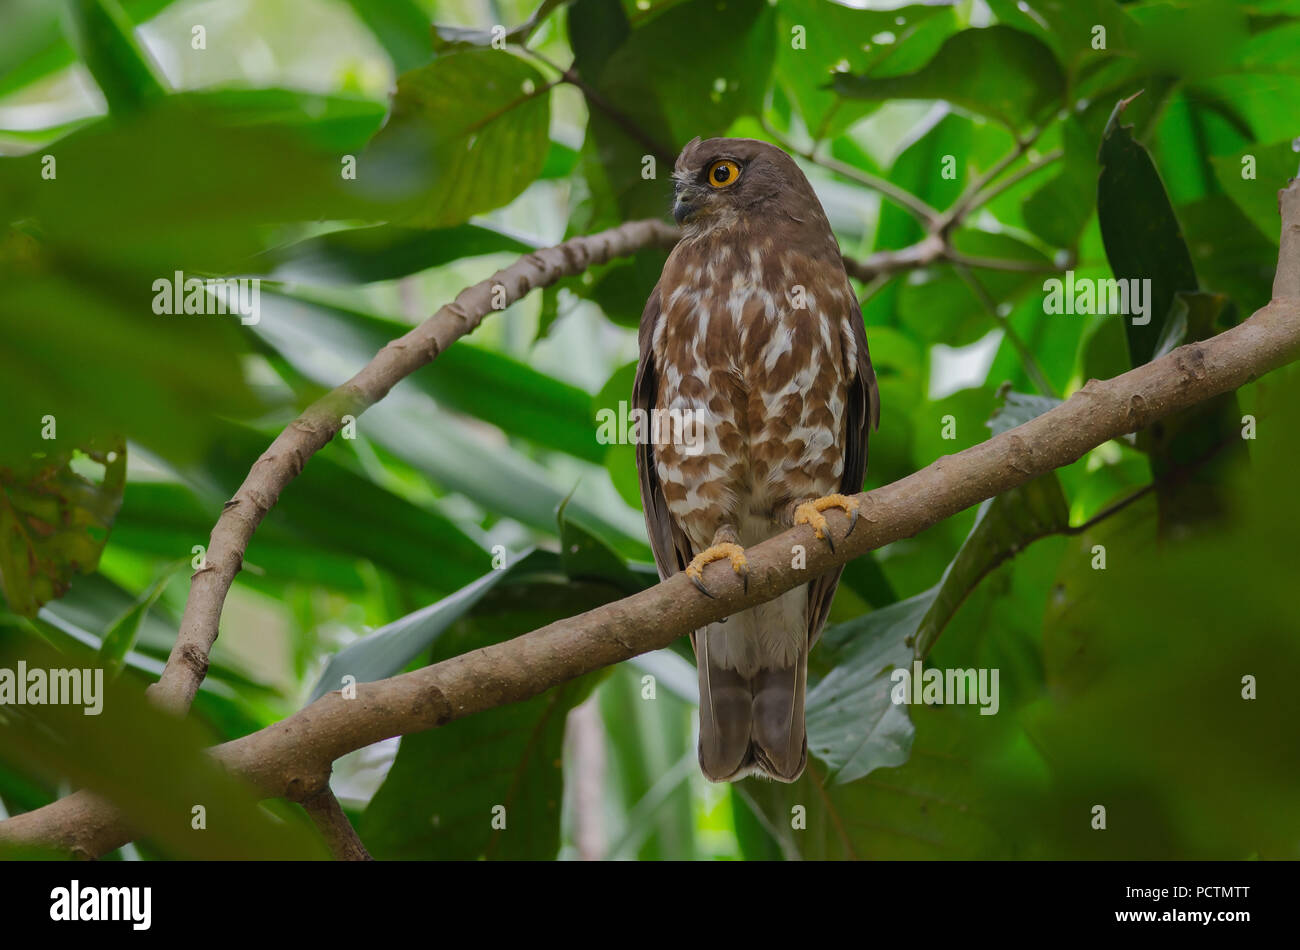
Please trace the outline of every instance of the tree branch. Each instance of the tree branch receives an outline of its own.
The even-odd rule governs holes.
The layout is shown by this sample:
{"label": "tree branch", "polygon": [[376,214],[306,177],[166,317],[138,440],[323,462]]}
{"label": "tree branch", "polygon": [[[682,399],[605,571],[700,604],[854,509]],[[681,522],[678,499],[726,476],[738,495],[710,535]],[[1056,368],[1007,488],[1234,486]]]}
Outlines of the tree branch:
{"label": "tree branch", "polygon": [[323,836],[330,851],[337,861],[366,861],[373,860],[328,785],[319,792],[303,800],[301,804]]}
{"label": "tree branch", "polygon": [[[210,538],[204,566],[194,574],[178,637],[160,680],[149,689],[157,704],[176,713],[187,710],[206,672],[209,652],[218,634],[222,605],[230,586],[242,566],[243,553],[255,529],[277,500],[282,489],[300,473],[307,460],[336,434],[345,415],[357,416],[384,396],[398,382],[431,361],[456,340],[474,330],[486,315],[521,298],[532,289],[582,272],[593,265],[652,246],[672,247],[679,232],[658,220],[641,220],[525,255],[520,260],[465,290],[418,327],[386,345],[358,374],[309,407],[281,433],[257,461],[232,499],[226,503]],[[493,292],[500,286],[503,297]]]}
{"label": "tree branch", "polygon": [[[389,737],[430,729],[478,712],[527,699],[581,675],[667,645],[688,632],[767,600],[869,551],[913,535],[969,507],[1076,460],[1095,447],[1214,396],[1235,389],[1300,356],[1300,182],[1282,192],[1283,228],[1274,300],[1242,323],[1208,340],[1183,346],[1159,359],[1108,381],[1091,380],[1064,403],[1025,423],[955,455],[945,456],[902,480],[858,496],[862,513],[853,534],[845,538],[846,518],[832,511],[831,528],[840,538],[834,552],[802,525],[749,549],[749,591],[729,569],[719,568],[708,583],[716,598],[701,596],[681,573],[645,591],[506,641],[389,679],[358,685],[354,700],[333,691],[282,722],[214,748],[216,758],[267,795],[305,801],[325,787],[331,763],[341,755]],[[0,843],[53,846],[88,855],[102,854],[128,841],[131,833],[111,804],[85,791],[0,823]],[[792,568],[792,550],[799,545],[806,550],[806,568]]]}

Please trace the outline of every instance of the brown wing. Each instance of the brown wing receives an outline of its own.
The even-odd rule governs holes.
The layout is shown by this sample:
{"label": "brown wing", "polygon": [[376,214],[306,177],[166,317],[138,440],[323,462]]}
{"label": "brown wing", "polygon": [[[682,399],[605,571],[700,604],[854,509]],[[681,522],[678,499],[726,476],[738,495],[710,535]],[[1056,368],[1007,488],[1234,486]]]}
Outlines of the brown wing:
{"label": "brown wing", "polygon": [[[856,494],[862,490],[867,463],[869,432],[879,426],[880,405],[877,381],[870,359],[860,307],[855,296],[851,296],[850,328],[856,342],[857,360],[856,372],[850,377],[845,416],[845,431],[843,440],[844,462],[841,490],[844,494]],[[823,629],[838,582],[843,571],[842,566],[819,577],[809,584],[809,644],[815,643]]]}
{"label": "brown wing", "polygon": [[[670,514],[656,471],[655,446],[649,437],[636,447],[636,461],[648,536],[660,577],[666,578],[684,569],[694,555],[689,542]],[[652,342],[655,326],[660,314],[660,292],[657,284],[646,303],[639,330],[639,362],[633,390],[633,408],[643,410],[649,419],[655,407],[659,377],[654,362]],[[647,434],[652,430],[648,424],[644,430]]]}

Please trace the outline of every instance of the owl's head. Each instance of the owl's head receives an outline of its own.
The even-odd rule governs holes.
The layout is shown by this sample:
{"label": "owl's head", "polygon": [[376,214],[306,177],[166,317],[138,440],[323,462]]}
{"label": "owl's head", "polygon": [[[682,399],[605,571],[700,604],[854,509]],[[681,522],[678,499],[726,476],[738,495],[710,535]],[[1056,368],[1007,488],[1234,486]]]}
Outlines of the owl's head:
{"label": "owl's head", "polygon": [[820,217],[820,206],[809,183],[794,161],[780,148],[759,140],[739,138],[695,139],[686,145],[676,162],[673,176],[675,191],[673,217],[691,234],[729,227],[741,222],[756,223],[761,217],[778,216],[798,219],[814,208]]}

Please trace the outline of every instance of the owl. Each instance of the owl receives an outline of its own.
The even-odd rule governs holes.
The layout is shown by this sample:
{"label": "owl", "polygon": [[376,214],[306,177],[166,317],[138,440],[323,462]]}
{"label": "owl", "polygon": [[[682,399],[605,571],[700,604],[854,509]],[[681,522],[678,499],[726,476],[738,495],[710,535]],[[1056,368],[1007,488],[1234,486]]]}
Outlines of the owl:
{"label": "owl", "polygon": [[[633,405],[659,424],[637,445],[637,465],[648,534],[661,578],[684,570],[703,596],[710,596],[703,569],[713,561],[725,561],[741,576],[748,574],[745,549],[801,523],[834,548],[825,510],[837,506],[849,514],[851,532],[866,467],[869,428],[879,427],[879,397],[860,310],[827,218],[805,175],[783,150],[755,139],[696,139],[686,145],[675,165],[673,214],[683,230],[642,313]],[[705,776],[715,782],[734,781],[754,773],[793,783],[808,761],[804,709],[809,651],[822,631],[842,569],[836,569],[768,602],[693,632],[700,691],[699,763]]]}

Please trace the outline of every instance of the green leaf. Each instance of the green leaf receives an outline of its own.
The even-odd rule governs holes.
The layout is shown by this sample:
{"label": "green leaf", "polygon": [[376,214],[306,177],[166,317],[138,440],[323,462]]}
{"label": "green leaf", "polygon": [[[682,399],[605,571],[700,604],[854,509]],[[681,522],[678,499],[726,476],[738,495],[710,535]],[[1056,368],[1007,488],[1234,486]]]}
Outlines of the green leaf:
{"label": "green leaf", "polygon": [[370,682],[386,678],[401,672],[418,656],[433,645],[448,628],[467,614],[492,588],[506,580],[514,584],[545,570],[554,571],[558,565],[554,553],[535,550],[509,556],[509,563],[501,569],[495,569],[450,595],[367,634],[331,657],[312,690],[308,704],[330,691],[340,689],[347,685],[344,677],[353,677],[352,683]]}
{"label": "green leaf", "polygon": [[488,30],[433,24],[434,48],[440,53],[465,48],[497,46],[501,43],[523,46],[549,14],[570,0],[543,0],[524,23],[510,29],[498,28]]}
{"label": "green leaf", "polygon": [[423,7],[415,0],[347,0],[349,6],[379,41],[391,58],[398,74],[425,65],[432,56],[432,46],[429,36],[429,19]]}
{"label": "green leaf", "polygon": [[[1121,5],[1113,0],[1035,0],[1032,6],[1012,0],[988,0],[989,5],[1001,23],[1032,34],[1052,48],[1072,76],[1081,73],[1121,51],[1131,51],[1141,30]],[[1099,27],[1104,29],[1105,49],[1094,48],[1094,44],[1101,42],[1101,34],[1094,31]]]}
{"label": "green leaf", "polygon": [[135,38],[132,23],[117,0],[69,0],[72,22],[80,55],[103,93],[111,113],[124,113],[138,110],[150,101],[164,97],[167,92],[156,66],[151,63],[147,54]]}
{"label": "green leaf", "polygon": [[[565,721],[570,710],[588,696],[603,674],[595,673],[570,681],[530,700],[487,710],[424,733],[403,736],[396,760],[362,818],[359,831],[373,854],[380,859],[470,860],[474,859],[549,860],[556,857],[560,844],[560,810],[563,788],[561,764]],[[434,644],[434,663],[514,636],[561,618],[572,616],[620,595],[610,587],[578,583],[539,583],[498,588],[482,601],[473,616]]]}
{"label": "green leaf", "polygon": [[[413,376],[410,382],[446,408],[480,418],[513,435],[597,464],[604,458],[604,448],[597,443],[595,425],[589,411],[590,397],[582,390],[534,370],[525,364],[487,348],[461,343],[446,349],[432,364]],[[267,293],[263,299],[265,319],[257,326],[257,333],[292,363],[303,363],[302,351],[323,342],[359,368],[362,360],[409,331],[411,326],[378,316],[325,305],[298,295]]]}
{"label": "green leaf", "polygon": [[[50,146],[47,153],[54,158],[56,179],[43,180],[42,155],[33,154],[0,162],[0,204],[6,208],[6,220],[28,219],[60,271],[85,279],[86,272],[100,269],[93,282],[99,287],[122,286],[132,297],[131,304],[154,324],[161,322],[151,310],[153,280],[181,270],[195,277],[235,272],[274,238],[273,226],[322,219],[383,219],[392,207],[382,200],[384,183],[363,167],[356,181],[342,180],[338,153],[322,146],[335,133],[312,130],[311,122],[286,123],[290,103],[300,102],[306,109],[312,96],[197,94],[170,95],[141,111],[88,124]],[[335,106],[345,102],[344,127],[357,120],[349,109],[370,110],[372,105],[318,96],[327,122]],[[275,123],[268,121],[258,105],[272,107]],[[123,214],[123,196],[129,196],[130,214]]]}
{"label": "green leaf", "polygon": [[[647,699],[642,681],[643,670],[631,664],[619,664],[596,691],[609,759],[607,793],[618,805],[607,833],[611,843],[605,856],[608,860],[688,860],[698,857],[691,783],[699,768],[691,728],[695,703],[684,701],[666,688],[661,677],[653,699]],[[671,653],[667,657],[684,668],[688,664]],[[682,670],[694,684],[694,668]]]}
{"label": "green leaf", "polygon": [[895,668],[909,668],[914,655],[909,640],[934,599],[929,591],[828,629],[823,638],[821,664],[831,664],[829,672],[807,693],[806,712],[808,751],[827,764],[827,783],[850,783],[881,767],[900,765],[908,759],[914,731],[906,707],[892,703],[890,675]]}
{"label": "green leaf", "polygon": [[1034,234],[1056,247],[1073,247],[1093,213],[1095,205],[1095,182],[1098,171],[1095,150],[1082,125],[1076,117],[1072,116],[1061,124],[1064,153],[1061,171],[1024,199],[1022,212],[1026,225]]}
{"label": "green leaf", "polygon": [[[295,538],[322,551],[369,560],[394,575],[418,581],[438,591],[453,589],[479,577],[491,556],[454,521],[433,507],[418,505],[361,474],[340,460],[339,449],[330,447],[312,457],[311,465],[285,490],[265,520],[264,526],[275,524]],[[224,429],[224,437],[212,444],[197,471],[226,498],[231,497],[274,436],[270,433],[231,425]],[[246,561],[258,564],[261,530],[249,546]],[[209,520],[215,520],[216,509],[212,509]]]}
{"label": "green leaf", "polygon": [[494,253],[527,253],[537,248],[533,245],[492,227],[475,224],[461,224],[449,228],[417,229],[388,225],[343,229],[304,240],[270,252],[262,259],[276,280],[320,284],[353,284],[392,280],[465,258]]}
{"label": "green leaf", "polygon": [[920,4],[892,9],[865,9],[817,0],[790,0],[779,4],[774,84],[789,96],[814,139],[837,137],[875,107],[863,100],[847,101],[824,87],[835,71],[867,76],[892,76],[920,69],[956,29],[956,17],[952,7]]}
{"label": "green leaf", "polygon": [[[1072,539],[1054,583],[1042,637],[1050,691],[1024,718],[1026,730],[1051,766],[1051,784],[1008,790],[1004,807],[1020,817],[1044,815],[1040,836],[1051,850],[1048,856],[1114,859],[1239,859],[1253,854],[1266,859],[1293,855],[1300,830],[1300,807],[1291,791],[1300,780],[1300,764],[1286,738],[1300,719],[1298,693],[1287,688],[1264,689],[1265,682],[1282,686],[1300,677],[1300,652],[1293,632],[1299,624],[1291,559],[1271,553],[1289,551],[1298,512],[1294,487],[1300,431],[1295,373],[1285,373],[1270,386],[1269,438],[1255,442],[1251,469],[1236,472],[1224,489],[1234,501],[1234,514],[1213,534],[1182,536],[1174,543],[1159,540],[1155,499],[1145,497]],[[1084,803],[1108,802],[1109,832],[1103,835],[1058,821]],[[1096,569],[1100,545],[1106,569]]]}
{"label": "green leaf", "polygon": [[345,95],[326,95],[290,89],[260,88],[256,89],[218,89],[182,94],[173,98],[182,103],[190,103],[240,128],[273,130],[275,135],[292,134],[313,148],[331,152],[359,151],[382,125],[387,110],[384,103],[371,99]]}
{"label": "green leaf", "polygon": [[[620,219],[663,216],[669,204],[668,166],[678,149],[692,138],[725,135],[737,117],[759,114],[775,53],[775,11],[762,0],[730,0],[721,16],[715,0],[692,0],[674,5],[633,30],[616,0],[581,0],[570,12],[568,20],[575,70],[602,98],[641,130],[642,136],[630,135],[626,126],[598,107],[591,110],[589,134],[583,150],[587,180],[592,190],[591,219],[580,226],[588,231]],[[655,158],[654,175],[647,174],[646,155]]]}
{"label": "green leaf", "polygon": [[910,669],[913,659],[924,658],[972,590],[996,567],[1034,541],[1068,527],[1069,512],[1055,475],[1049,474],[982,504],[973,529],[938,583],[927,591],[826,631],[823,656],[816,662],[830,671],[809,691],[807,705],[809,751],[827,764],[826,783],[850,783],[880,768],[899,765],[907,760],[913,733],[907,710],[893,702],[891,673],[896,669]]}
{"label": "green leaf", "polygon": [[[126,450],[120,440],[112,449],[86,445],[76,465],[74,449],[56,449],[15,467],[0,466],[0,587],[11,610],[24,616],[33,617],[40,606],[66,592],[74,574],[94,572],[120,506],[126,475]],[[104,468],[97,482],[78,472],[84,458]]]}
{"label": "green leaf", "polygon": [[[1007,856],[1009,848],[987,816],[987,795],[977,779],[976,764],[981,751],[979,727],[988,721],[969,707],[918,707],[912,714],[917,724],[912,757],[902,766],[879,769],[869,779],[833,785],[823,777],[821,768],[812,761],[799,781],[793,784],[747,780],[736,788],[790,860],[856,860],[988,858]],[[805,824],[797,829],[791,826],[800,805]]]}
{"label": "green leaf", "polygon": [[1015,130],[1042,119],[1049,111],[1062,105],[1066,82],[1053,50],[1031,34],[1004,25],[962,31],[949,38],[923,69],[905,75],[878,77],[837,73],[831,85],[838,94],[849,99],[941,99],[996,120]]}
{"label": "green leaf", "polygon": [[180,561],[166,571],[140,595],[127,611],[112,624],[103,636],[99,651],[99,656],[107,675],[111,678],[121,671],[125,663],[127,653],[132,649],[141,630],[142,622],[176,573],[186,562]]}
{"label": "green leaf", "polygon": [[391,192],[402,195],[402,223],[426,227],[442,227],[463,223],[471,216],[509,203],[539,176],[548,150],[549,86],[536,68],[513,54],[493,49],[477,49],[443,55],[430,64],[399,76],[391,118],[362,159]]}
{"label": "green leaf", "polygon": [[[1233,156],[1212,157],[1211,161],[1219,183],[1266,239],[1276,245],[1281,229],[1277,197],[1277,192],[1292,178],[1300,174],[1300,157],[1294,145],[1294,138],[1268,144],[1260,143],[1248,146]],[[1248,169],[1252,177],[1244,177]]]}
{"label": "green leaf", "polygon": [[994,436],[999,435],[1028,421],[1061,404],[1061,399],[1011,391],[1004,388],[998,394],[1003,400],[1003,405],[998,408],[988,422]]}
{"label": "green leaf", "polygon": [[[77,56],[64,34],[65,5],[44,0],[12,0],[6,6],[6,34],[0,41],[0,97],[6,96],[72,64]],[[130,23],[138,25],[152,18],[171,4],[174,0],[121,0],[120,5]]]}
{"label": "green leaf", "polygon": [[1147,150],[1133,138],[1132,129],[1119,123],[1126,102],[1118,103],[1104,134],[1100,152],[1102,170],[1098,190],[1098,214],[1108,262],[1116,279],[1124,280],[1149,280],[1149,322],[1141,326],[1128,317],[1124,320],[1132,366],[1149,362],[1177,292],[1198,290],[1197,276],[1179,224],[1157,170]]}
{"label": "green leaf", "polygon": [[568,512],[570,498],[566,498],[557,512],[561,550],[561,559],[565,573],[575,581],[599,581],[614,587],[629,595],[643,590],[646,586],[642,579],[633,573],[620,555],[592,529],[583,525],[581,515]]}

